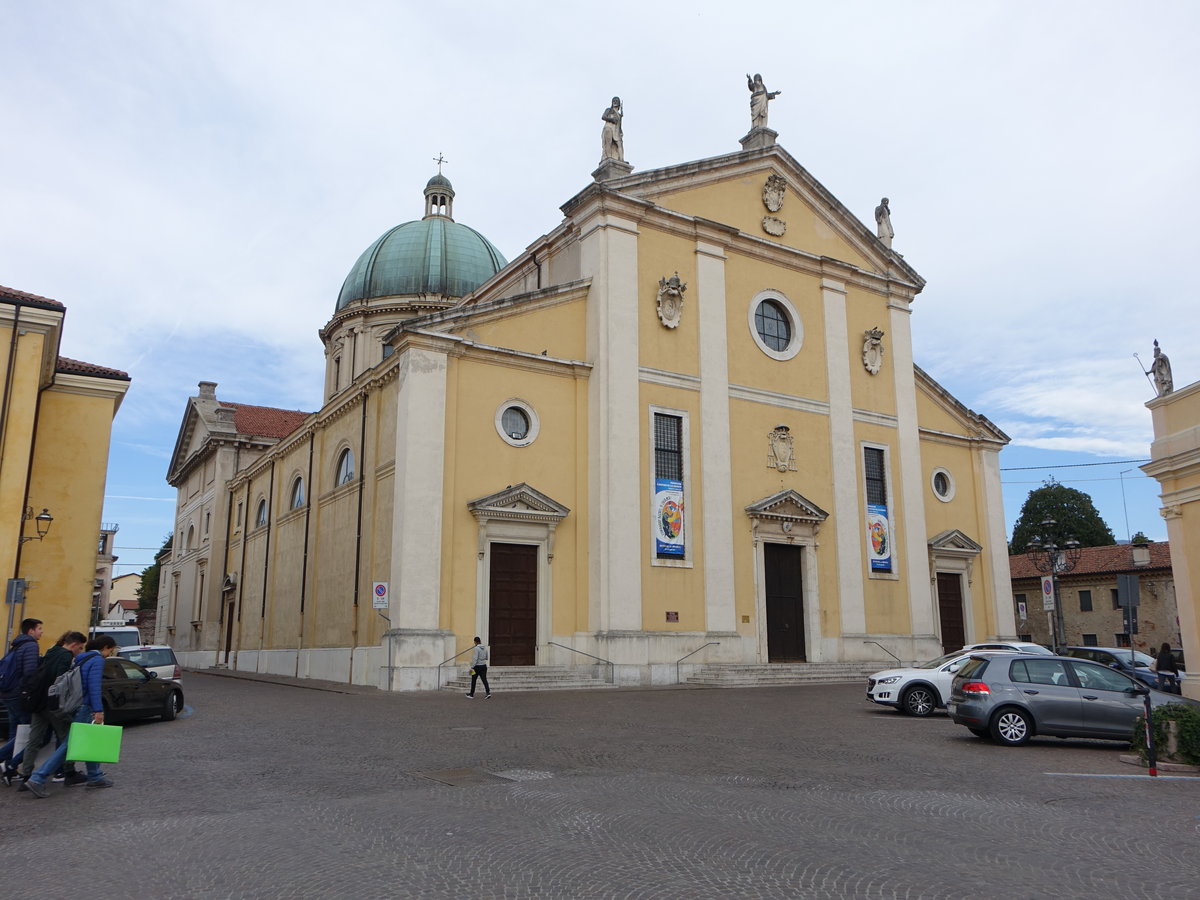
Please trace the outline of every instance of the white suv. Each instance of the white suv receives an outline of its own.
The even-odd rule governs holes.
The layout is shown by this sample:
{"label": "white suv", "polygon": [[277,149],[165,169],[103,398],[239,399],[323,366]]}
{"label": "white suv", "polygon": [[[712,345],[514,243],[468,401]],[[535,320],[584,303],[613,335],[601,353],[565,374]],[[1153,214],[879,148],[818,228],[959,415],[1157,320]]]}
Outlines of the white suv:
{"label": "white suv", "polygon": [[917,666],[884,670],[875,673],[868,678],[867,699],[875,703],[893,707],[906,714],[921,717],[930,716],[937,708],[944,708],[950,695],[951,682],[963,663],[972,656],[1002,655],[1018,652],[1010,648],[997,648],[985,650],[966,649],[947,654]]}
{"label": "white suv", "polygon": [[138,645],[118,648],[118,655],[140,665],[144,668],[155,673],[159,680],[177,682],[181,681],[182,670],[178,663],[172,647],[165,645]]}

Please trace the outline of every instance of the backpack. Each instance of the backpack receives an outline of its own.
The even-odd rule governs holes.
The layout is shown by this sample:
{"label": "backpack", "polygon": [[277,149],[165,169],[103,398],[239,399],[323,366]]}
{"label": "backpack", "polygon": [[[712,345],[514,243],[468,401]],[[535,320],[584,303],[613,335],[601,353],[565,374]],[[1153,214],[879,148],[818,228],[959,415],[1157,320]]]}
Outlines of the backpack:
{"label": "backpack", "polygon": [[52,674],[50,666],[44,658],[35,671],[26,676],[22,681],[20,687],[21,693],[20,700],[23,707],[28,713],[40,712],[46,709],[48,697],[48,691],[55,678]]}
{"label": "backpack", "polygon": [[20,686],[20,671],[18,665],[18,653],[14,645],[0,662],[0,695],[8,695],[17,691]]}
{"label": "backpack", "polygon": [[73,665],[68,671],[57,677],[48,690],[47,697],[47,708],[56,711],[63,716],[69,716],[74,714],[82,704],[84,699],[84,691],[81,666]]}

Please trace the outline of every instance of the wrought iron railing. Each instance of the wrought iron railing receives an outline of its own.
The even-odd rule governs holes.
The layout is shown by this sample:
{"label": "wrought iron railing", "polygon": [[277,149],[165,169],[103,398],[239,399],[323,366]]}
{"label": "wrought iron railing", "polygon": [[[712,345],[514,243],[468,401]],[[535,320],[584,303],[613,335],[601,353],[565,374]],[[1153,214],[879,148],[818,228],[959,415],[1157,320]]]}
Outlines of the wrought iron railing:
{"label": "wrought iron railing", "polygon": [[605,682],[613,685],[615,676],[614,672],[615,664],[611,661],[549,640],[548,645],[558,647],[596,660],[608,666],[608,674]]}
{"label": "wrought iron railing", "polygon": [[676,661],[676,684],[681,683],[680,671],[680,665],[682,661],[699,652],[709,646],[716,645],[720,645],[720,642],[714,641],[710,641],[690,652]]}

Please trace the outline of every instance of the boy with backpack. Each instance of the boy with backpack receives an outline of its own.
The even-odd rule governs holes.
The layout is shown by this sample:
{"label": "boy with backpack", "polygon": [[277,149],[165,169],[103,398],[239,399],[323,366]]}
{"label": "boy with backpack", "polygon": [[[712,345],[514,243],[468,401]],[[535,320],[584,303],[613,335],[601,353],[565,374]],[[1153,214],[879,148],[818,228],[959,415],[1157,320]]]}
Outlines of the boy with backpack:
{"label": "boy with backpack", "polygon": [[[27,781],[32,773],[39,750],[48,739],[51,732],[55,735],[57,747],[66,744],[71,719],[48,707],[48,690],[58,677],[69,670],[78,654],[82,652],[86,643],[86,636],[76,631],[68,631],[45,654],[37,670],[23,683],[24,703],[32,717],[30,736],[20,768],[21,781]],[[71,785],[85,782],[85,777],[77,771],[73,762],[66,762],[62,774],[56,774],[53,779]],[[23,783],[18,790],[27,790]]]}
{"label": "boy with backpack", "polygon": [[[101,691],[103,673],[106,659],[116,654],[118,648],[114,639],[110,635],[95,635],[87,644],[85,651],[76,656],[73,666],[60,680],[64,679],[78,668],[82,684],[82,700],[77,709],[64,708],[59,710],[65,715],[69,715],[71,722],[90,722],[94,724],[105,724]],[[64,741],[42,766],[37,769],[24,784],[33,796],[40,799],[49,796],[49,790],[45,783],[62,765],[66,758],[68,743]],[[109,788],[114,783],[105,777],[98,762],[86,762],[86,788]]]}
{"label": "boy with backpack", "polygon": [[21,703],[21,686],[24,679],[38,668],[39,652],[38,642],[43,632],[43,621],[28,617],[21,622],[20,633],[12,642],[9,652],[0,662],[0,698],[7,709],[10,735],[8,741],[0,749],[0,763],[3,767],[2,780],[8,786],[16,772],[15,766],[21,759],[21,752],[15,752],[17,729],[20,724],[30,724],[31,717]]}

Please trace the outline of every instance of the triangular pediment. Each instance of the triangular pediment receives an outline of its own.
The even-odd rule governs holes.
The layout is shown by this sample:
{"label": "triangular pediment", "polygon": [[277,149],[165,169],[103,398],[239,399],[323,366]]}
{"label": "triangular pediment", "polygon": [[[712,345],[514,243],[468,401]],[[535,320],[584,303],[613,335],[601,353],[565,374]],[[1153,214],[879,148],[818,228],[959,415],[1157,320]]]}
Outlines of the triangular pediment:
{"label": "triangular pediment", "polygon": [[983,548],[959,529],[952,529],[941,532],[930,539],[928,543],[931,550],[937,552],[947,552],[976,554],[981,552]]}
{"label": "triangular pediment", "polygon": [[503,490],[468,502],[468,509],[475,517],[519,519],[548,522],[561,520],[571,512],[569,508],[525,483],[510,485]]}
{"label": "triangular pediment", "polygon": [[914,365],[915,383],[919,392],[933,404],[933,415],[938,421],[931,420],[918,410],[919,426],[936,432],[960,434],[971,439],[1008,444],[1010,437],[986,417],[970,409],[958,400],[945,388],[918,366]]}
{"label": "triangular pediment", "polygon": [[[871,220],[869,225],[849,210],[788,152],[777,144],[633,174],[605,182],[605,188],[688,216],[734,227],[745,234],[824,258],[836,259],[870,272],[891,273],[892,277],[912,284],[918,292],[925,282],[903,259],[880,241],[873,222],[874,208],[859,211]],[[765,194],[770,179],[785,186],[779,201],[768,206]]]}
{"label": "triangular pediment", "polygon": [[794,490],[788,489],[762,499],[746,507],[745,510],[750,517],[805,522],[823,522],[829,514]]}

